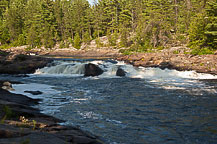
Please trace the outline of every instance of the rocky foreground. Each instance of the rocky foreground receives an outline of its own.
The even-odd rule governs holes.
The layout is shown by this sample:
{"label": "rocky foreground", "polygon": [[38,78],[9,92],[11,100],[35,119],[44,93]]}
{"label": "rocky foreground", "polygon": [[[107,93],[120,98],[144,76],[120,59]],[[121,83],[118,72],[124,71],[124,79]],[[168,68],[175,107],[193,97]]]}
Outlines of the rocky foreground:
{"label": "rocky foreground", "polygon": [[3,85],[3,81],[0,81],[0,122],[1,120],[0,127],[0,144],[68,144],[66,143],[75,144],[98,144],[102,143],[97,137],[90,134],[86,132],[84,132],[78,128],[69,126],[62,126],[57,123],[62,122],[62,121],[53,117],[41,114],[39,110],[31,107],[32,106],[38,104],[39,100],[32,99],[23,95],[12,94],[6,90],[2,89]]}

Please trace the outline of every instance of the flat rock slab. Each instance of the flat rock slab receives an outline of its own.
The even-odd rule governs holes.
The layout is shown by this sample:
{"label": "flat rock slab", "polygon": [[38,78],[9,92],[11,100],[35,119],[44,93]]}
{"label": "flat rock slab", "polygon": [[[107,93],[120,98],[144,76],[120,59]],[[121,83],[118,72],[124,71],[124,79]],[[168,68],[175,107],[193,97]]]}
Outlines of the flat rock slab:
{"label": "flat rock slab", "polygon": [[[43,114],[37,109],[30,107],[33,105],[37,104],[38,100],[31,99],[23,95],[13,94],[7,91],[0,88],[0,121],[1,119],[0,128],[0,144],[65,144],[69,143],[78,144],[99,144],[103,143],[97,137],[93,135],[83,131],[78,128],[69,126],[63,126],[57,124],[63,121],[48,115]],[[4,82],[0,81],[0,86],[2,86]]]}

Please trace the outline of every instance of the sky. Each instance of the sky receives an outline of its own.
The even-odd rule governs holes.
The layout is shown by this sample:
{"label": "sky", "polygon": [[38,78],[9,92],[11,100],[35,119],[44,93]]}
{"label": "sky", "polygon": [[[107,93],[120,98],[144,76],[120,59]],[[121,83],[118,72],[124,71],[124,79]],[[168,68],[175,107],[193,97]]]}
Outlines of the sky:
{"label": "sky", "polygon": [[94,4],[94,0],[88,0],[91,5],[93,5]]}

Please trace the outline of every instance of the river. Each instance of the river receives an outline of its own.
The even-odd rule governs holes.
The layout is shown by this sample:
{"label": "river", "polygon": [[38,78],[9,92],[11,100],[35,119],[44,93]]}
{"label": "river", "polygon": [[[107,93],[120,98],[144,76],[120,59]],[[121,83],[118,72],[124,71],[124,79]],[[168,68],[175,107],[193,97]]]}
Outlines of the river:
{"label": "river", "polygon": [[[48,67],[36,71],[35,74],[30,74],[29,77],[22,77],[7,75],[1,75],[0,80],[11,80],[23,82],[24,84],[13,85],[14,89],[13,93],[18,93],[28,95],[29,97],[43,99],[37,107],[44,113],[51,115],[66,121],[63,125],[70,125],[79,127],[101,137],[106,143],[113,144],[150,144],[154,143],[159,144],[195,144],[211,144],[217,143],[217,76],[206,74],[202,74],[191,71],[180,72],[175,70],[162,70],[158,68],[144,68],[142,67],[136,68],[123,62],[111,60],[98,60],[90,59],[86,60],[78,59],[58,59]],[[105,72],[101,75],[97,77],[83,77],[84,68],[84,64],[90,62],[99,65]],[[126,77],[119,77],[114,75],[119,66],[127,72]],[[40,95],[33,95],[23,92],[26,90],[40,91],[44,93]]]}

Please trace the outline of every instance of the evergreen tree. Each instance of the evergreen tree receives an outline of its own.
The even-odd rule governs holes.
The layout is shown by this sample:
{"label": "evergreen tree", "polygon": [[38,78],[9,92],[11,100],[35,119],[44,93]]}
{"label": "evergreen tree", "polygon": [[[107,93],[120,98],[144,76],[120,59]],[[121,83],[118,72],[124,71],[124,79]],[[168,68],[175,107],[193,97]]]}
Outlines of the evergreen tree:
{"label": "evergreen tree", "polygon": [[10,5],[9,7],[6,11],[5,16],[6,20],[6,24],[9,30],[10,35],[10,39],[13,41],[16,41],[18,38],[20,34],[22,34],[23,30],[22,32],[24,25],[24,19],[25,13],[24,9],[25,11],[26,0],[12,0],[10,1]]}
{"label": "evergreen tree", "polygon": [[217,0],[214,0],[208,3],[208,7],[206,9],[207,14],[206,21],[207,21],[205,34],[207,38],[206,41],[207,45],[208,45],[212,48],[217,49]]}
{"label": "evergreen tree", "polygon": [[81,45],[81,41],[80,37],[78,33],[76,33],[74,40],[74,46],[76,49],[80,49]]}
{"label": "evergreen tree", "polygon": [[41,37],[42,31],[41,33],[43,26],[43,20],[41,19],[42,15],[42,12],[41,1],[37,0],[29,0],[27,3],[25,11],[26,11],[25,20],[25,26],[24,30],[26,35],[27,43],[30,47],[35,48],[33,47],[40,46],[41,44]]}
{"label": "evergreen tree", "polygon": [[90,35],[88,31],[86,31],[83,37],[83,40],[82,41],[87,44],[89,44],[91,40],[91,39]]}

